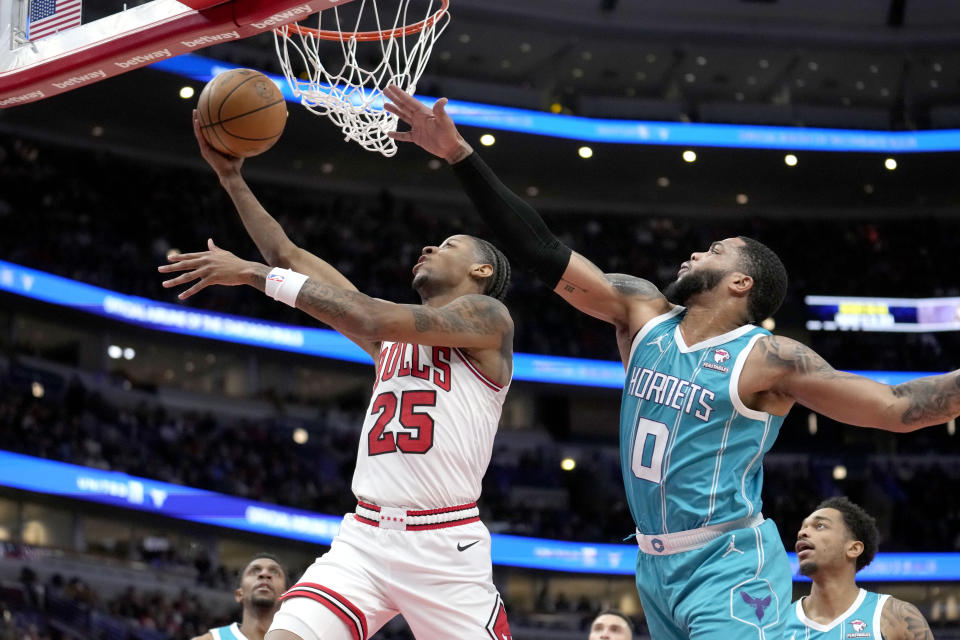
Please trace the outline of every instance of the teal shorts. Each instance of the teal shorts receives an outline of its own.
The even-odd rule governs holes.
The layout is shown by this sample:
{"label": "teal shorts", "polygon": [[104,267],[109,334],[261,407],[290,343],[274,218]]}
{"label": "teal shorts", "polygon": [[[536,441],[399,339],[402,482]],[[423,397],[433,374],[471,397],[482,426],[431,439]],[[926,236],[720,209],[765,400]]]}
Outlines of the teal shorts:
{"label": "teal shorts", "polygon": [[669,555],[656,555],[639,552],[636,577],[638,590],[652,638],[658,640],[781,640],[785,629],[786,613],[792,599],[792,583],[789,563],[776,526],[772,520],[766,520],[756,527],[736,529],[725,533],[701,548]]}

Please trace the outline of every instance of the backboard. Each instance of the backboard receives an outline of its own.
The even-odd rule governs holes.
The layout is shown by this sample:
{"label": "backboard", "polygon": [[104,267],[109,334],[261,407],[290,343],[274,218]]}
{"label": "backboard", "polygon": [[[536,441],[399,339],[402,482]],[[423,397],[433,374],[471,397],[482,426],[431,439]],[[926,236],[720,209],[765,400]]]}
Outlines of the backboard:
{"label": "backboard", "polygon": [[0,108],[12,107],[36,101],[139,68],[158,60],[174,57],[225,41],[245,38],[300,20],[319,11],[347,3],[353,0],[176,0],[154,0],[36,40],[27,40],[28,3],[35,0],[0,0]]}

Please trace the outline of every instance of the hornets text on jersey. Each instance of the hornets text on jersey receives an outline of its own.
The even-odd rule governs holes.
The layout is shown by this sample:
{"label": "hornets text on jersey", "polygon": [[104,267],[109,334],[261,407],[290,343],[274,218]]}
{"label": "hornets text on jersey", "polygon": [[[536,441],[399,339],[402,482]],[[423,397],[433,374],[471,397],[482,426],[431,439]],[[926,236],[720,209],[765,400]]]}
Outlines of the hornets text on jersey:
{"label": "hornets text on jersey", "polygon": [[661,534],[695,529],[759,514],[761,509],[762,459],[775,440],[784,418],[747,408],[740,399],[738,385],[743,366],[756,341],[770,332],[749,324],[694,345],[685,345],[679,326],[686,309],[679,306],[647,323],[635,336],[627,363],[626,380],[622,397],[620,425],[621,464],[629,506],[640,534]]}

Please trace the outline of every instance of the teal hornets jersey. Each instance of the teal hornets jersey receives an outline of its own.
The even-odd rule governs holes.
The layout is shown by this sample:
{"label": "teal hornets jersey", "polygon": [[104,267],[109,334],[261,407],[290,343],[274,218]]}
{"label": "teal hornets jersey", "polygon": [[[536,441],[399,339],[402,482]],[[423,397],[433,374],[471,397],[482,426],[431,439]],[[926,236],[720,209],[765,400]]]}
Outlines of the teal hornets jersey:
{"label": "teal hornets jersey", "polygon": [[761,509],[762,461],[778,434],[784,418],[748,409],[739,398],[738,385],[741,370],[756,341],[770,332],[750,324],[691,346],[685,344],[678,327],[686,309],[680,306],[650,321],[635,335],[627,365],[620,415],[621,465],[629,507],[640,534],[661,534],[683,531],[758,515]]}
{"label": "teal hornets jersey", "polygon": [[881,616],[883,608],[889,596],[860,589],[858,597],[847,611],[830,623],[821,624],[807,618],[802,607],[802,599],[798,600],[788,609],[784,639],[789,640],[845,640],[864,639],[883,640],[881,634]]}
{"label": "teal hornets jersey", "polygon": [[213,637],[213,640],[247,640],[244,634],[239,630],[239,625],[235,622],[230,625],[216,628],[211,628],[209,631]]}

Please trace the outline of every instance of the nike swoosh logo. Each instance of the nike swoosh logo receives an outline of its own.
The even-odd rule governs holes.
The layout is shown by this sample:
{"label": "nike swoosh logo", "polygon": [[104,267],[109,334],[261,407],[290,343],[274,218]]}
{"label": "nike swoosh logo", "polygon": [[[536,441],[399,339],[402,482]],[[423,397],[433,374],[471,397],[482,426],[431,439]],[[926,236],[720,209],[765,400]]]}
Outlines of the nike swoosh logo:
{"label": "nike swoosh logo", "polygon": [[460,543],[457,544],[457,550],[461,552],[462,552],[479,543],[481,541],[477,540],[473,542],[466,545],[463,545]]}

